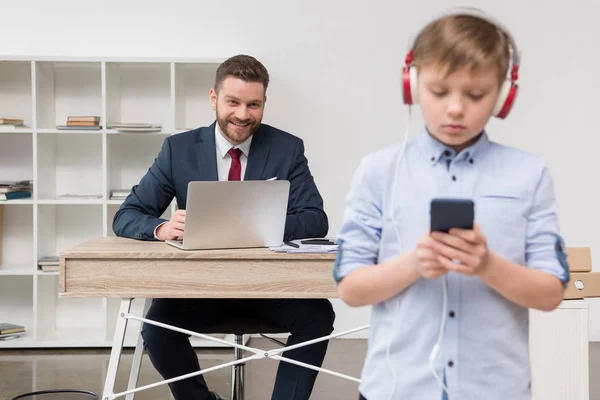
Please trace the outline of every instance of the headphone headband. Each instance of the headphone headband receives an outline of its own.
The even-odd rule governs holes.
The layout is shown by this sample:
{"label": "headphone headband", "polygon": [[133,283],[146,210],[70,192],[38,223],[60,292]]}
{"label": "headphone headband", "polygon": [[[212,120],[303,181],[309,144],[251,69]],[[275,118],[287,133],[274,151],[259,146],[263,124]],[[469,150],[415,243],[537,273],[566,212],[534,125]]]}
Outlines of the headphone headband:
{"label": "headphone headband", "polygon": [[[516,83],[518,79],[518,73],[520,62],[520,53],[513,36],[507,28],[497,20],[479,9],[472,7],[456,7],[448,10],[439,15],[430,21],[426,26],[433,22],[445,17],[452,16],[470,16],[484,20],[491,24],[504,34],[509,43],[509,53],[511,66],[509,67],[510,75],[500,90],[498,101],[493,110],[494,115],[500,118],[505,118],[511,109],[516,97],[518,87]],[[412,64],[413,60],[413,51],[416,39],[411,41],[410,47],[407,53],[403,70],[403,95],[405,104],[418,104],[417,91],[417,73],[415,68]]]}

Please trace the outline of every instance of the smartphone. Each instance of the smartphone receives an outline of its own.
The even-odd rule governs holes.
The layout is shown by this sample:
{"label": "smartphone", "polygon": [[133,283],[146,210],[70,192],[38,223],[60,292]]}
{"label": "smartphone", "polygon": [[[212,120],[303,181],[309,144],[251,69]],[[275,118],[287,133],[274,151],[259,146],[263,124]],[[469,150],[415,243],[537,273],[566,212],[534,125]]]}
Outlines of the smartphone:
{"label": "smartphone", "polygon": [[315,245],[335,245],[335,242],[328,240],[330,239],[321,238],[323,239],[316,238],[318,239],[311,239],[301,240],[301,244],[305,244],[310,245],[310,244]]}
{"label": "smartphone", "polygon": [[438,231],[448,233],[450,229],[454,228],[469,229],[473,229],[474,219],[474,202],[469,199],[443,198],[436,198],[431,201],[430,212],[430,228],[431,232]]}

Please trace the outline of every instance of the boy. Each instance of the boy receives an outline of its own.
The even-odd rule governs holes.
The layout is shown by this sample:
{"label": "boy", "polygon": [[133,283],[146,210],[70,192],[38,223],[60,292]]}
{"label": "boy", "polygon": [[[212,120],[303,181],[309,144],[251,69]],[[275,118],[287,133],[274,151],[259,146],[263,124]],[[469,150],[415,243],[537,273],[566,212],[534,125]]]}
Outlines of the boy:
{"label": "boy", "polygon": [[[550,175],[542,160],[526,152],[490,142],[484,128],[491,116],[506,117],[517,91],[518,52],[510,34],[496,23],[476,11],[457,11],[429,23],[418,36],[408,57],[405,73],[405,102],[414,104],[419,99],[426,128],[417,138],[406,145],[381,150],[364,158],[356,172],[346,205],[344,222],[339,235],[339,250],[334,269],[340,298],[351,306],[373,305],[369,346],[359,388],[361,399],[470,400],[531,399],[528,339],[528,308],[551,310],[560,304],[569,275],[563,241],[558,232],[555,199]],[[437,197],[474,199],[475,223],[472,230],[453,229],[447,234],[428,231],[430,201]],[[505,82],[511,60],[512,51],[511,79]]]}

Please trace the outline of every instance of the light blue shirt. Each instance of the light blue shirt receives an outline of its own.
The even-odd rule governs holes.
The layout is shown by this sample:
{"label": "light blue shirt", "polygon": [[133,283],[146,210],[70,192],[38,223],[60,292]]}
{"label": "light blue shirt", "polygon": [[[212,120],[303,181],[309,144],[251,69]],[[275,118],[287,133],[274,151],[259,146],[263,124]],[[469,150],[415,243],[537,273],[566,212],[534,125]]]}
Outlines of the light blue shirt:
{"label": "light blue shirt", "polygon": [[[485,131],[475,144],[458,153],[432,138],[426,130],[408,144],[398,167],[401,145],[366,155],[356,172],[346,202],[343,226],[338,236],[339,248],[333,272],[337,282],[354,270],[387,261],[416,248],[417,240],[429,230],[429,202],[436,197],[469,198],[475,202],[475,218],[487,240],[489,249],[510,261],[554,275],[565,284],[569,276],[563,240],[559,234],[553,185],[547,168],[541,159],[526,152],[489,141]],[[450,272],[447,276],[448,288],[448,317],[435,371],[447,382],[451,400],[527,400],[531,398],[530,381],[528,309],[511,302],[490,288],[479,278]],[[364,365],[359,390],[369,400],[387,400],[392,390],[392,367],[396,375],[395,400],[441,400],[443,391],[429,369],[428,359],[439,333],[443,296],[441,279],[421,279],[392,298],[373,306],[368,351]],[[393,226],[394,218],[401,241]],[[395,196],[391,192],[396,179]],[[389,364],[386,355],[389,344]]]}

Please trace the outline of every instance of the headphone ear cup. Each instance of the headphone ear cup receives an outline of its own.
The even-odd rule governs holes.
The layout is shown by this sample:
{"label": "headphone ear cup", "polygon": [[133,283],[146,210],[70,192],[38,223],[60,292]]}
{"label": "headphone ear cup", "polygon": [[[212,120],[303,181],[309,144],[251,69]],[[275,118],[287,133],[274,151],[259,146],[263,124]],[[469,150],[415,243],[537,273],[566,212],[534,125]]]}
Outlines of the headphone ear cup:
{"label": "headphone ear cup", "polygon": [[503,120],[508,115],[514,104],[518,90],[518,85],[510,80],[511,79],[506,79],[503,84],[501,88],[495,105],[492,114],[493,115]]}
{"label": "headphone ear cup", "polygon": [[410,105],[418,104],[417,76],[417,71],[415,67],[405,66],[403,69],[403,98],[405,104]]}

